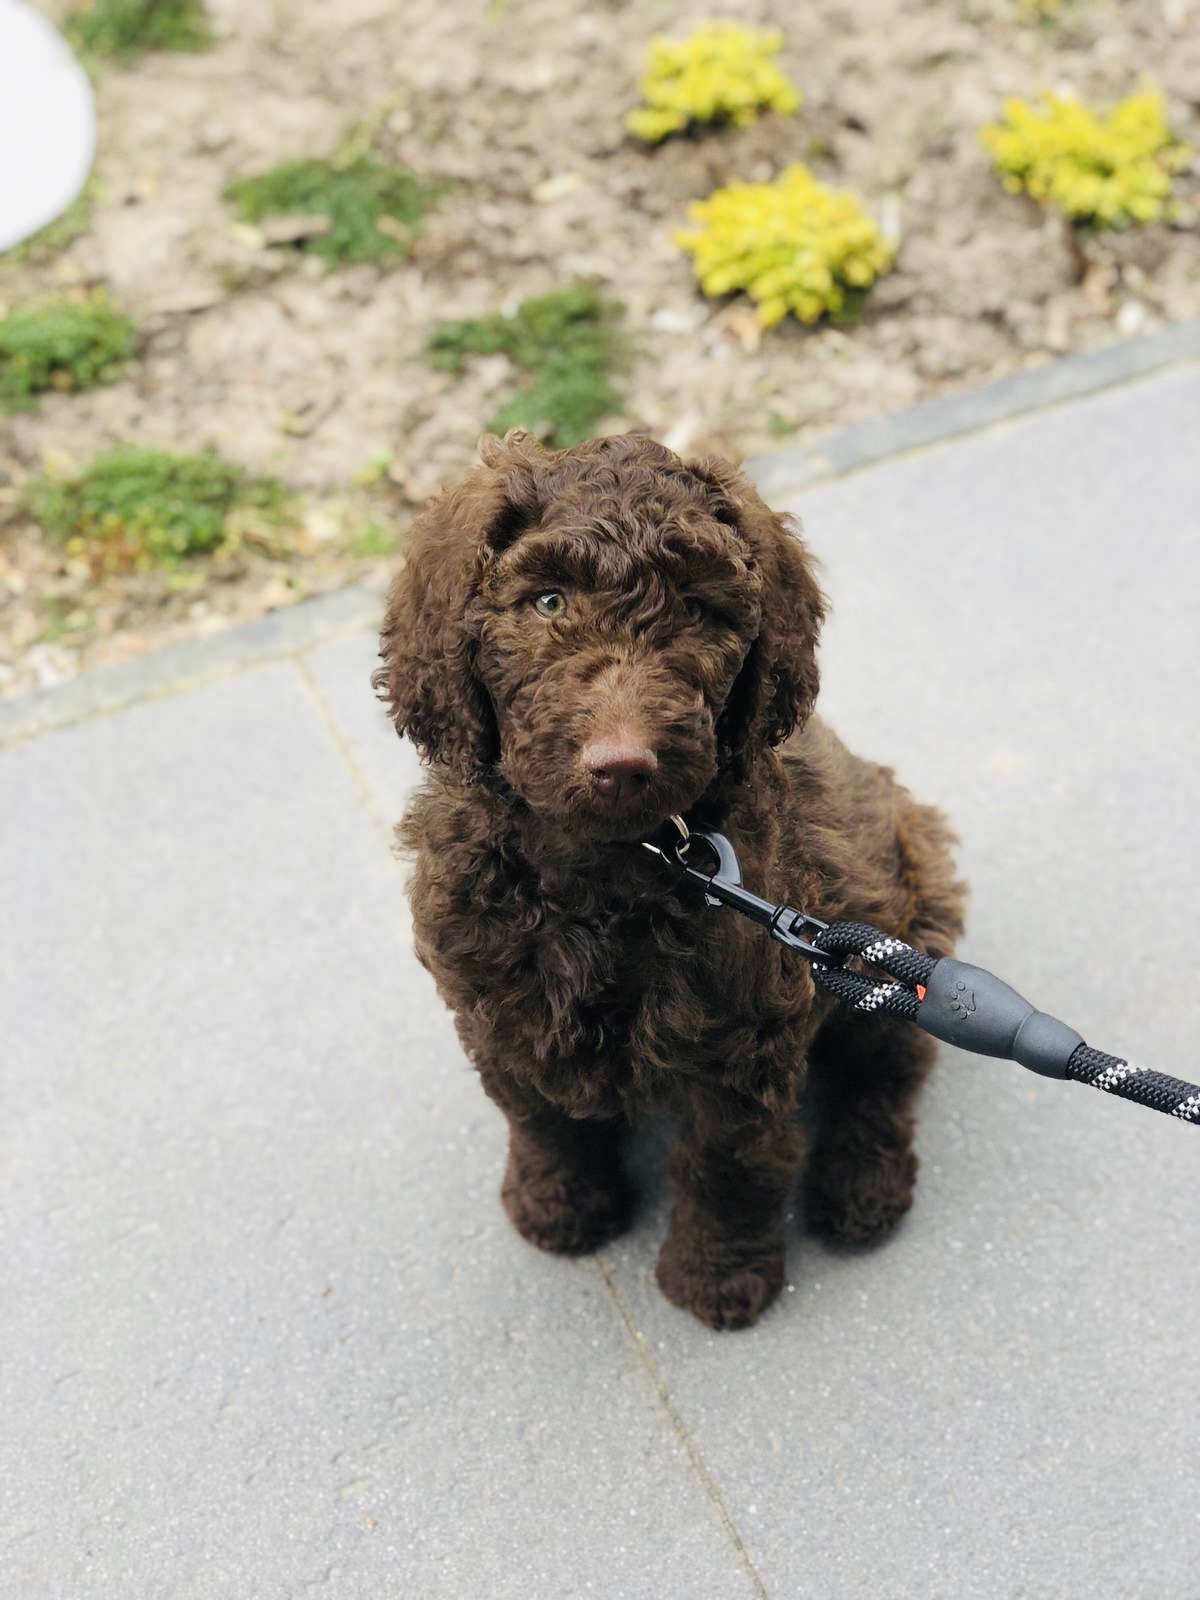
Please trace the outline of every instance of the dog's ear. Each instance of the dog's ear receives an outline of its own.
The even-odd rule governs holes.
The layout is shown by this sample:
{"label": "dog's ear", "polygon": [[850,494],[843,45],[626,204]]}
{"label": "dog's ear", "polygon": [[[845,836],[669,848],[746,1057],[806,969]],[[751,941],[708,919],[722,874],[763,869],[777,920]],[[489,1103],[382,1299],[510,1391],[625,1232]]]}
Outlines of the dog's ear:
{"label": "dog's ear", "polygon": [[410,738],[424,758],[461,782],[475,782],[499,757],[499,740],[492,703],[474,668],[478,641],[480,579],[491,558],[510,543],[542,512],[539,484],[546,453],[535,438],[514,432],[502,441],[487,435],[480,442],[481,464],[459,486],[437,498],[412,525],[404,565],[391,587],[380,643],[381,664],[371,679],[399,734]]}
{"label": "dog's ear", "polygon": [[740,778],[759,749],[780,744],[809,717],[820,685],[815,651],[826,606],[813,572],[814,563],[793,520],[770,511],[744,475],[723,461],[709,459],[690,465],[690,470],[706,487],[713,515],[732,526],[749,547],[762,579],[762,613],[760,627],[727,700],[716,731],[725,764]]}

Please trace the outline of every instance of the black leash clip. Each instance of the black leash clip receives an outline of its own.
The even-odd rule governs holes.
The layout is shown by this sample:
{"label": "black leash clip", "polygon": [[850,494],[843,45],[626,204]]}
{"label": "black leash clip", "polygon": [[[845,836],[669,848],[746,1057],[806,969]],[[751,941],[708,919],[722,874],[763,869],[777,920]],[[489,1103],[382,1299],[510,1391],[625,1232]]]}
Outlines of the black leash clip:
{"label": "black leash clip", "polygon": [[[855,1011],[904,1018],[933,1036],[977,1054],[1006,1057],[1046,1077],[1072,1079],[1200,1126],[1200,1086],[1088,1047],[1077,1032],[1035,1008],[993,974],[950,957],[936,959],[870,925],[845,921],[827,924],[791,907],[771,903],[744,889],[738,855],[727,838],[714,830],[689,827],[680,816],[673,815],[654,841],[642,841],[676,876],[702,885],[706,906],[730,906],[767,930],[772,938],[801,954],[813,967],[816,986]],[[888,974],[885,982],[843,965],[852,956]],[[819,946],[802,936],[809,930],[822,942]],[[710,862],[701,865],[694,854],[698,849]]]}
{"label": "black leash clip", "polygon": [[[821,933],[828,925],[792,907],[770,902],[743,888],[740,863],[730,840],[715,830],[688,827],[681,817],[674,815],[662,829],[657,842],[643,841],[643,847],[657,854],[675,873],[677,878],[685,877],[703,886],[705,903],[713,907],[730,906],[767,930],[771,937],[815,963],[840,967],[843,957],[820,948],[804,937],[804,932]],[[706,851],[711,864],[702,864],[696,860],[697,845],[702,856]]]}

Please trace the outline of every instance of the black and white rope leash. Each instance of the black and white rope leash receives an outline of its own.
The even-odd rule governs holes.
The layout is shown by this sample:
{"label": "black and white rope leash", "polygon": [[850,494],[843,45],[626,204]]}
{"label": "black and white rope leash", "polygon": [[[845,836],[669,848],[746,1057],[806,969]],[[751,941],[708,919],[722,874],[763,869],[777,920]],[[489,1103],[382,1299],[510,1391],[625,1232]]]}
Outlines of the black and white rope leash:
{"label": "black and white rope leash", "polygon": [[[951,958],[935,959],[865,923],[849,922],[826,924],[794,908],[765,901],[743,887],[737,854],[724,834],[688,826],[673,816],[656,841],[643,841],[678,876],[701,884],[709,906],[730,906],[766,929],[770,936],[810,961],[815,983],[840,1002],[863,1012],[879,1012],[911,1021],[930,1034],[970,1052],[1013,1060],[1042,1076],[1077,1081],[1200,1126],[1200,1087],[1088,1046],[1076,1031],[1037,1009],[989,971]],[[885,973],[883,981],[848,968],[844,962],[854,956]],[[707,850],[710,860],[704,865],[692,856],[697,842]]]}

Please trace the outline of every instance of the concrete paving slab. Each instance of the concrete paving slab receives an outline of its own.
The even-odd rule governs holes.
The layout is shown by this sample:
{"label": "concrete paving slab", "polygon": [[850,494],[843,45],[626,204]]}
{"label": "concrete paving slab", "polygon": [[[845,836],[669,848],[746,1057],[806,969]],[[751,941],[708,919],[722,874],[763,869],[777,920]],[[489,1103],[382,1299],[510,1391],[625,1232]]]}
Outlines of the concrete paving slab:
{"label": "concrete paving slab", "polygon": [[503,1129],[460,1057],[449,1022],[406,946],[397,874],[299,672],[283,664],[14,748],[0,762],[5,1117],[0,1125],[6,1287],[0,1354],[5,1470],[0,1480],[0,1594],[19,1600],[198,1600],[342,1593],[361,1599],[661,1595],[663,1572],[685,1593],[758,1593],[593,1265],[547,1262],[510,1234],[495,1199]]}
{"label": "concrete paving slab", "polygon": [[[370,699],[371,632],[281,664],[19,746],[0,757],[0,868],[9,915],[0,927],[3,1233],[12,1286],[0,1335],[0,1396],[11,1468],[0,1481],[0,1595],[41,1600],[92,1596],[522,1596],[767,1596],[780,1600],[1200,1597],[1198,1172],[1194,1131],[1096,1094],[948,1051],[925,1103],[919,1207],[891,1246],[857,1257],[819,1249],[794,1225],[789,1294],[753,1333],[716,1338],[664,1303],[650,1281],[664,1219],[661,1126],[635,1147],[645,1203],[634,1233],[591,1266],[542,1259],[510,1234],[495,1195],[504,1137],[413,957],[385,834],[417,772]],[[1198,367],[1191,366],[806,492],[799,503],[837,608],[825,640],[823,709],[845,735],[954,815],[975,894],[968,951],[1106,1046],[1196,1077],[1190,919],[1200,872],[1188,829],[1196,780]],[[13,737],[123,703],[140,691],[125,677],[93,701],[31,700]],[[254,637],[250,656],[305,649],[304,641]]]}
{"label": "concrete paving slab", "polygon": [[[1192,1244],[1200,1214],[1193,1132],[1072,1085],[1047,1084],[1011,1066],[947,1052],[926,1103],[919,1210],[889,1248],[861,1256],[835,1255],[795,1234],[789,1295],[758,1331],[726,1341],[705,1334],[659,1299],[650,1274],[665,1220],[662,1127],[641,1138],[634,1157],[646,1204],[636,1232],[605,1261],[771,1595],[816,1597],[1185,1594],[1200,1563],[1200,1524],[1191,1504],[1199,1463],[1194,1332],[1200,1308],[1200,1271]],[[969,950],[1099,1042],[1194,1075],[1187,932],[1200,866],[1186,842],[1199,761],[1188,731],[1200,641],[1191,577],[1198,528],[1195,474],[1182,445],[1200,422],[1196,367],[808,492],[798,502],[835,603],[824,652],[823,709],[856,747],[893,763],[918,792],[947,806],[963,835],[963,864],[975,888]],[[390,733],[360,699],[373,645],[332,646],[317,677],[383,802],[399,788]]]}
{"label": "concrete paving slab", "polygon": [[[1186,1045],[1188,1021],[1173,1006],[1186,989],[1188,901],[1199,863],[1189,826],[1196,793],[1200,596],[1194,576],[1200,542],[1200,466],[1188,444],[1200,431],[1200,365],[1192,365],[983,436],[814,490],[795,503],[823,561],[834,608],[824,643],[822,707],[851,743],[896,766],[922,795],[946,804],[962,835],[973,886],[972,944],[986,962],[1003,960],[1021,982],[1058,995],[1075,1011],[1114,1000],[1094,1028],[1120,1024],[1147,984],[1157,986],[1171,1055]],[[1007,912],[1042,925],[1027,954]],[[1121,928],[1126,936],[1096,940],[1097,928]],[[1078,959],[1076,943],[1091,936],[1086,958]]]}
{"label": "concrete paving slab", "polygon": [[[748,1336],[709,1337],[663,1303],[650,1279],[665,1216],[652,1142],[641,1153],[657,1204],[606,1259],[772,1597],[821,1600],[1151,1597],[1200,1594],[1200,1351],[1200,1151],[1195,1130],[1100,1095],[946,1049],[923,1111],[918,1207],[892,1244],[864,1255],[834,1254],[796,1234],[783,1304]],[[962,863],[975,891],[967,950],[1101,1046],[1197,1079],[1200,1014],[1190,951],[1200,868],[1191,822],[1200,781],[1198,741],[1200,481],[1190,445],[1200,423],[1200,368],[1193,367],[807,493],[797,502],[835,603],[824,652],[823,710],[856,749],[894,763],[919,794],[944,803],[963,835]]]}

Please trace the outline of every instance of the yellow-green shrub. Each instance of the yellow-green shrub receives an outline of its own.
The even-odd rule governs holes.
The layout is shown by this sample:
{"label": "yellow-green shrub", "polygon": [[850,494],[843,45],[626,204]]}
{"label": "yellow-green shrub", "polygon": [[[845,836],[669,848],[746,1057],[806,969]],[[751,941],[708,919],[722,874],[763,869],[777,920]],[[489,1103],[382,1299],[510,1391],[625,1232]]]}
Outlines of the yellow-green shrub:
{"label": "yellow-green shrub", "polygon": [[628,114],[627,127],[634,135],[652,144],[691,126],[727,122],[740,127],[753,123],[761,110],[773,110],[789,116],[800,106],[800,95],[773,61],[783,42],[778,32],[760,33],[737,24],[715,23],[703,25],[682,42],[657,36],[647,46],[646,69],[639,86],[647,107]]}
{"label": "yellow-green shrub", "polygon": [[1104,227],[1119,227],[1174,218],[1180,209],[1169,200],[1174,174],[1190,163],[1192,151],[1175,141],[1168,126],[1162,94],[1147,90],[1117,103],[1106,117],[1077,101],[1051,92],[1044,92],[1036,103],[1013,98],[1004,103],[1004,121],[981,129],[981,138],[1006,188],[1058,206],[1073,221]]}
{"label": "yellow-green shrub", "polygon": [[675,233],[676,242],[690,254],[703,293],[713,297],[744,290],[756,303],[759,319],[765,326],[775,325],[790,313],[807,324],[827,315],[836,320],[847,313],[893,259],[894,249],[852,193],[830,189],[818,182],[804,165],[790,165],[773,183],[755,184],[736,182],[691,205],[688,212],[699,227]]}

